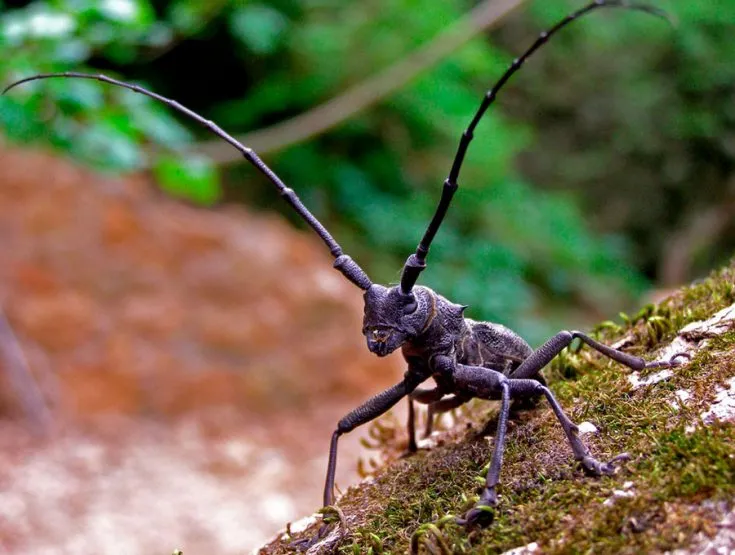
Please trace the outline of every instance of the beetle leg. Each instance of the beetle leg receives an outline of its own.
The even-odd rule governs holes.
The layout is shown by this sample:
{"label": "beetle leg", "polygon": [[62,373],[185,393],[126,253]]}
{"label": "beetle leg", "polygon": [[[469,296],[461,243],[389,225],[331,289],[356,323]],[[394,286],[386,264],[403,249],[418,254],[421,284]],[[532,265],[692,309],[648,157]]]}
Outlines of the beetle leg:
{"label": "beetle leg", "polygon": [[678,354],[667,361],[654,361],[648,362],[641,358],[607,346],[578,331],[561,331],[537,349],[530,355],[512,372],[510,377],[514,379],[526,379],[534,377],[545,366],[576,338],[606,356],[634,370],[641,370],[645,368],[667,368],[677,366],[681,364],[677,359],[685,354]]}

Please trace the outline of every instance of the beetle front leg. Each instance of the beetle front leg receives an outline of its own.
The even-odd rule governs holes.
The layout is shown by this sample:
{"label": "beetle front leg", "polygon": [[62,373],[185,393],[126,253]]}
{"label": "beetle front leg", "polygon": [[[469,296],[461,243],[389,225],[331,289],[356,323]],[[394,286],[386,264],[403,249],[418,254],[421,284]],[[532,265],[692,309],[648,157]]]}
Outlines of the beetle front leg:
{"label": "beetle front leg", "polygon": [[486,399],[497,399],[499,395],[501,399],[501,407],[491,460],[486,479],[486,485],[478,501],[472,509],[462,518],[456,519],[459,524],[470,526],[479,525],[487,526],[493,520],[493,510],[497,503],[497,487],[501,470],[512,391],[510,385],[512,381],[500,372],[486,368],[459,364],[453,365],[451,360],[437,358],[437,367],[447,372],[451,372],[457,392],[457,396],[464,399],[475,397]]}
{"label": "beetle front leg", "polygon": [[334,498],[333,493],[336,468],[338,440],[340,436],[351,431],[357,427],[370,421],[382,415],[395,405],[399,400],[413,391],[421,380],[417,376],[407,373],[403,381],[376,395],[359,407],[353,410],[340,420],[331,439],[328,464],[324,492],[324,506],[332,506]]}
{"label": "beetle front leg", "polygon": [[491,461],[487,473],[485,486],[479,500],[471,510],[467,512],[463,518],[458,518],[457,523],[462,525],[471,526],[477,525],[486,526],[490,524],[494,517],[494,509],[498,503],[496,487],[498,485],[503,456],[508,418],[510,410],[510,381],[506,378],[501,376],[497,383],[501,391],[501,405]]}

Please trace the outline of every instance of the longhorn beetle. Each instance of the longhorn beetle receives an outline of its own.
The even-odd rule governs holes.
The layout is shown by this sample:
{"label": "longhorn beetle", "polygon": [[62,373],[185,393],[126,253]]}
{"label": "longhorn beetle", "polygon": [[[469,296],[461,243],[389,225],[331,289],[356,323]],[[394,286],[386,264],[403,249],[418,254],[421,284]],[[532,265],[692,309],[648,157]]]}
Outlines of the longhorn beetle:
{"label": "longhorn beetle", "polygon": [[[493,451],[484,489],[476,505],[456,521],[466,525],[487,524],[497,503],[496,487],[499,481],[511,399],[547,398],[565,434],[574,456],[588,475],[597,476],[613,473],[617,462],[628,458],[624,453],[607,462],[597,461],[579,438],[577,428],[566,415],[538,372],[576,338],[606,356],[632,369],[668,367],[677,365],[677,355],[670,360],[649,362],[605,345],[578,331],[561,331],[535,351],[514,332],[499,324],[474,321],[464,317],[464,306],[453,303],[426,286],[416,286],[417,279],[425,268],[430,246],[444,218],[457,189],[460,169],[478,123],[503,86],[525,61],[553,35],[573,21],[601,7],[621,7],[665,18],[665,13],[649,5],[630,3],[623,0],[597,0],[568,15],[538,37],[528,50],[515,60],[497,82],[485,95],[477,112],[462,136],[436,210],[415,252],[408,257],[403,268],[399,285],[388,287],[373,283],[359,265],[345,253],[328,231],[304,205],[295,192],[284,184],[253,150],[243,145],[215,124],[176,102],[141,87],[98,74],[86,74],[73,72],[40,74],[14,82],[4,92],[22,83],[54,77],[91,79],[126,88],[155,99],[188,116],[231,145],[278,189],[281,195],[326,244],[334,258],[334,268],[364,292],[364,318],[362,331],[371,352],[382,358],[400,347],[408,369],[399,383],[376,395],[341,419],[331,438],[323,501],[325,506],[334,504],[333,490],[339,437],[383,414],[406,396],[409,400],[409,450],[416,450],[413,416],[413,401],[429,405],[430,414],[450,410],[474,398],[502,401]],[[417,386],[432,377],[436,385],[430,389]]]}

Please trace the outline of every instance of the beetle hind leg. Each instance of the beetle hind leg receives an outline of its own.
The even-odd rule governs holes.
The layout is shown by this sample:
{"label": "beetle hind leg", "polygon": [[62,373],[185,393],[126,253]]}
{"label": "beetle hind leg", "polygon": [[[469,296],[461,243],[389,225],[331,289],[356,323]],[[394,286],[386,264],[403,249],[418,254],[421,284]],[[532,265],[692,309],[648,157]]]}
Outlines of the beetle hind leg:
{"label": "beetle hind leg", "polygon": [[575,460],[579,461],[585,473],[592,476],[612,475],[616,470],[617,464],[630,458],[627,453],[620,454],[608,462],[600,462],[590,454],[588,449],[579,437],[578,428],[566,415],[553,394],[548,388],[533,380],[511,380],[511,389],[513,396],[538,395],[543,394],[549,403],[566,436],[572,450]]}

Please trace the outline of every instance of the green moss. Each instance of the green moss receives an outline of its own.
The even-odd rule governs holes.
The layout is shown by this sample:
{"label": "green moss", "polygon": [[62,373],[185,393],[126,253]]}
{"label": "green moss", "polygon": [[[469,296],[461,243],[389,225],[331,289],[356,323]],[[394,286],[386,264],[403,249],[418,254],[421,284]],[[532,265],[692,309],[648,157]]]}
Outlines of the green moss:
{"label": "green moss", "polygon": [[[545,372],[558,398],[574,421],[592,420],[601,431],[596,437],[583,437],[594,455],[604,460],[626,451],[633,457],[615,477],[589,478],[573,464],[570,450],[552,412],[544,404],[521,414],[510,425],[499,491],[501,500],[491,527],[469,532],[453,523],[452,517],[470,509],[479,490],[477,479],[490,458],[491,442],[477,433],[494,412],[493,403],[473,403],[460,423],[447,433],[446,444],[391,463],[370,482],[349,490],[338,503],[352,524],[336,548],[338,553],[405,553],[412,547],[426,553],[498,553],[536,540],[546,553],[638,553],[670,549],[686,544],[697,531],[712,531],[719,516],[704,500],[733,500],[735,493],[735,426],[723,424],[686,430],[711,401],[717,387],[735,374],[735,330],[712,340],[690,363],[676,370],[674,378],[633,392],[627,380],[628,370],[586,348],[564,353]],[[619,325],[607,322],[596,329],[599,338],[608,343],[624,340],[626,351],[655,359],[656,348],[672,340],[678,329],[693,321],[705,319],[735,301],[735,269],[732,265],[697,284],[684,289],[657,306],[648,306]],[[627,480],[633,481],[633,497],[621,497],[606,505],[602,503]],[[390,444],[395,435],[385,432],[392,427],[381,423],[371,439]],[[692,396],[685,406],[672,406],[675,389],[686,389]],[[264,553],[285,553],[291,551],[286,543],[274,543]],[[313,527],[302,535],[313,536],[317,528]]]}

